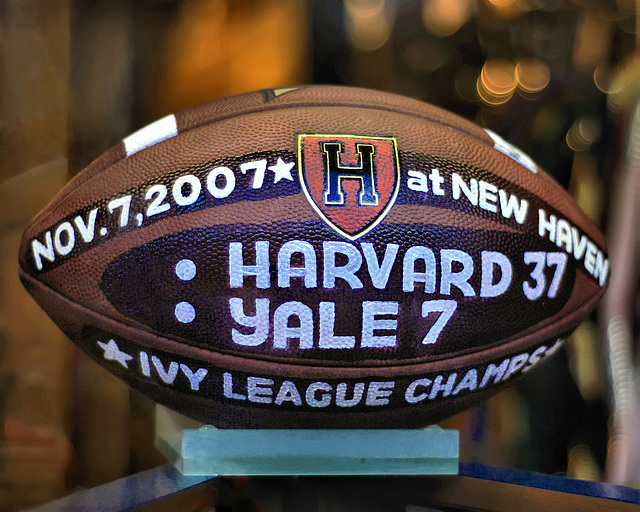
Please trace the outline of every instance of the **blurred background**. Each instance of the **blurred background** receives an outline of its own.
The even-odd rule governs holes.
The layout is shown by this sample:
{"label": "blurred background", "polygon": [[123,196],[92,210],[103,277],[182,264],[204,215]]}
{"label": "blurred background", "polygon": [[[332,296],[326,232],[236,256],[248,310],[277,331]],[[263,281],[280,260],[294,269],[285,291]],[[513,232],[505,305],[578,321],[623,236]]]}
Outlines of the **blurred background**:
{"label": "blurred background", "polygon": [[153,446],[153,402],[124,385],[78,351],[23,290],[17,278],[17,247],[26,224],[74,174],[128,134],[163,115],[218,98],[255,89],[310,83],[346,84],[400,93],[444,107],[494,131],[519,146],[568,189],[588,215],[608,233],[612,274],[610,289],[601,310],[577,330],[563,350],[508,391],[442,425],[461,431],[461,460],[640,487],[640,450],[636,370],[639,308],[638,291],[640,172],[636,104],[640,83],[638,9],[634,0],[79,0],[0,0],[0,426],[0,509],[13,510],[40,503],[165,463]]}

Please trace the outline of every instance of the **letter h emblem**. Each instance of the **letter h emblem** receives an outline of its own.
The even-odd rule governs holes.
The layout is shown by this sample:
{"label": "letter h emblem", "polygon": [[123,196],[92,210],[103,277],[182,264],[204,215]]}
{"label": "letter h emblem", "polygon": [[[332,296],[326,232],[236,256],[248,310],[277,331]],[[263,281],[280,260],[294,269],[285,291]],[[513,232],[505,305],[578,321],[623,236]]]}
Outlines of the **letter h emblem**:
{"label": "letter h emblem", "polygon": [[344,134],[298,134],[298,169],[301,187],[310,205],[324,222],[338,233],[351,241],[362,236],[377,226],[385,217],[392,207],[398,194],[400,183],[400,170],[397,143],[395,137],[390,137]]}
{"label": "letter h emblem", "polygon": [[358,203],[362,206],[377,206],[379,201],[376,191],[376,183],[373,162],[373,155],[375,151],[375,146],[371,144],[355,143],[355,151],[359,156],[360,166],[341,166],[340,157],[343,151],[342,146],[339,142],[326,142],[321,145],[326,158],[326,182],[324,194],[324,202],[328,205],[345,205],[345,200],[342,185],[342,179],[356,179],[360,181],[360,186],[358,194]]}

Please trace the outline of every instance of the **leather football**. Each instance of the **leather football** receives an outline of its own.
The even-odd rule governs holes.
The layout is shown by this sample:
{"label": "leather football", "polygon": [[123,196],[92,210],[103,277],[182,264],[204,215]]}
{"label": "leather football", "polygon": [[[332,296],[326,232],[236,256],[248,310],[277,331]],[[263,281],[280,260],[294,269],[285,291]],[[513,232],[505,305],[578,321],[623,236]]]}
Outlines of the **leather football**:
{"label": "leather football", "polygon": [[422,428],[484,400],[543,362],[595,307],[605,288],[610,268],[603,236],[563,189],[523,153],[493,133],[434,106],[392,94],[347,87],[311,86],[253,92],[208,103],[164,118],[130,135],[72,179],[26,230],[19,252],[20,276],[27,290],[68,336],[101,365],[153,399],[191,417],[221,428]]}

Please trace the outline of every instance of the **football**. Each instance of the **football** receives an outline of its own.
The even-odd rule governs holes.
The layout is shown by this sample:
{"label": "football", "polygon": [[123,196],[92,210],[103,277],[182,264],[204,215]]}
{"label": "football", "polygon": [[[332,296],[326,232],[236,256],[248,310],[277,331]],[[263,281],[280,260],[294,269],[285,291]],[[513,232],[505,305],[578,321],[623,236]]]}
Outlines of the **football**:
{"label": "football", "polygon": [[20,276],[27,290],[68,336],[101,365],[153,399],[195,419],[224,428],[418,428],[434,423],[490,397],[548,358],[595,307],[606,286],[610,267],[602,234],[560,186],[523,153],[492,132],[434,106],[393,94],[347,87],[311,86],[259,91],[222,99],[161,119],[127,137],[73,178],[27,228],[19,252]]}

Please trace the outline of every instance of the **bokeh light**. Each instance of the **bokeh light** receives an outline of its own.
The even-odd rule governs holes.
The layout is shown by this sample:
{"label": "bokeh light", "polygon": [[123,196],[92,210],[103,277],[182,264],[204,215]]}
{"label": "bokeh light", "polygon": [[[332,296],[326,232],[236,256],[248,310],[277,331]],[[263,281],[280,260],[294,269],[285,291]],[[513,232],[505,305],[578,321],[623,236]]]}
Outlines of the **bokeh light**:
{"label": "bokeh light", "polygon": [[572,150],[578,152],[587,150],[595,142],[599,139],[602,130],[600,121],[594,116],[585,115],[579,117],[573,124],[566,135],[566,143]]}
{"label": "bokeh light", "polygon": [[425,27],[434,35],[438,37],[447,37],[457,32],[471,17],[475,11],[476,5],[474,1],[470,0],[422,0],[422,20]]}
{"label": "bokeh light", "polygon": [[390,7],[385,0],[345,0],[345,10],[346,16],[345,23],[346,31],[350,41],[355,48],[365,51],[373,51],[383,46],[390,38],[392,26],[392,18],[388,10]]}
{"label": "bokeh light", "polygon": [[492,106],[497,106],[502,105],[509,101],[513,95],[516,87],[515,72],[515,66],[507,60],[503,59],[491,59],[486,61],[478,78],[477,83],[477,92],[480,99],[485,103]]}
{"label": "bokeh light", "polygon": [[525,94],[533,94],[538,93],[544,89],[549,84],[551,75],[549,66],[540,59],[532,58],[521,58],[516,65],[514,73],[518,88]]}

